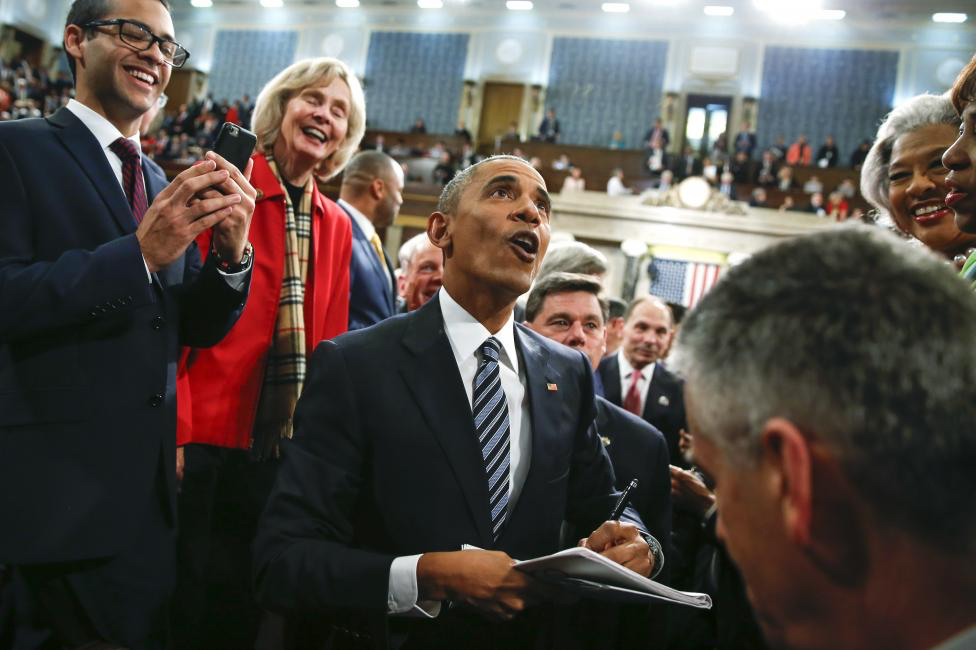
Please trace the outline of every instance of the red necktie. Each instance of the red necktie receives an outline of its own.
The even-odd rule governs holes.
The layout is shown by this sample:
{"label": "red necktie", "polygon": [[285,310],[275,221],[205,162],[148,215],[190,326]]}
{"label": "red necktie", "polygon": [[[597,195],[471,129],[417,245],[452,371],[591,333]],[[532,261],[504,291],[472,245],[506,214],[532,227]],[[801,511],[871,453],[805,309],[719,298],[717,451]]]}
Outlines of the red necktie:
{"label": "red necktie", "polygon": [[148,203],[145,185],[141,167],[141,152],[132,140],[120,137],[108,146],[122,160],[122,183],[135,222],[139,225],[148,208]]}
{"label": "red necktie", "polygon": [[640,371],[633,369],[631,375],[631,383],[623,404],[624,409],[640,417],[641,415],[641,396],[638,384],[642,376]]}

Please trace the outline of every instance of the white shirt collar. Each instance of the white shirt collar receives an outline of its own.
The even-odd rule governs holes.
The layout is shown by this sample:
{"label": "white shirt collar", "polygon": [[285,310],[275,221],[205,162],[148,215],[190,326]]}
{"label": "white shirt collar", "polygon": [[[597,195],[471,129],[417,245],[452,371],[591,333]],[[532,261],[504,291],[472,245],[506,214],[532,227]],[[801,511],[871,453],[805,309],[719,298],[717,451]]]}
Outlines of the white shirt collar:
{"label": "white shirt collar", "polygon": [[352,217],[363,232],[366,239],[371,240],[376,231],[373,224],[363,213],[346,201],[340,198],[338,202]]}
{"label": "white shirt collar", "polygon": [[138,131],[130,136],[124,136],[107,118],[78,101],[74,99],[70,99],[66,106],[92,133],[102,148],[107,149],[111,143],[121,137],[126,137],[137,145],[137,150],[141,152],[141,145]]}
{"label": "white shirt collar", "polygon": [[453,299],[443,286],[439,291],[439,303],[447,335],[459,364],[476,354],[482,343],[488,338],[494,336],[502,345],[501,361],[515,372],[519,372],[518,360],[514,336],[514,311],[497,333],[492,333]]}

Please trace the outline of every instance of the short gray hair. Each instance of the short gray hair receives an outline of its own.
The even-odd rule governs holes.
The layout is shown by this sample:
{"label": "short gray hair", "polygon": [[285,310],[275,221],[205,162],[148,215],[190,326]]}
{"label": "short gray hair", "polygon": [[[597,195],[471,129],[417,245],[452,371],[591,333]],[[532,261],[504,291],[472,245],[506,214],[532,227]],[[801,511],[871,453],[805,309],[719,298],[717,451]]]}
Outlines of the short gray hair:
{"label": "short gray hair", "polygon": [[525,306],[525,321],[532,322],[539,315],[548,296],[558,294],[576,292],[586,292],[595,296],[599,304],[604,326],[608,319],[609,304],[606,299],[600,296],[603,288],[599,280],[590,275],[576,273],[558,272],[553,272],[538,280],[531,289]]}
{"label": "short gray hair", "polygon": [[605,255],[587,244],[576,241],[566,241],[550,246],[538,272],[538,277],[541,278],[551,273],[558,272],[573,273],[589,275],[604,275],[608,269],[608,263]]}
{"label": "short gray hair", "polygon": [[958,126],[961,121],[948,98],[940,95],[922,94],[905,101],[889,113],[879,128],[874,142],[862,165],[860,181],[861,194],[876,208],[879,218],[888,225],[894,226],[889,198],[889,167],[893,146],[898,138],[924,126],[939,124]]}
{"label": "short gray hair", "polygon": [[976,475],[971,464],[976,455],[976,337],[976,304],[969,286],[931,252],[909,244],[876,227],[855,226],[814,234],[777,244],[733,267],[684,319],[678,338],[679,368],[688,388],[704,398],[696,402],[697,434],[713,441],[730,461],[749,468],[759,457],[759,435],[769,418],[784,417],[828,447],[845,474],[880,519],[940,548],[971,553],[976,550]]}
{"label": "short gray hair", "polygon": [[258,137],[257,150],[266,154],[271,152],[278,137],[286,105],[294,97],[303,90],[317,84],[327,84],[337,79],[343,80],[349,88],[351,101],[346,137],[335,152],[318,169],[318,176],[325,180],[338,174],[357,150],[365,131],[366,113],[364,94],[359,80],[345,63],[335,58],[321,57],[299,61],[285,68],[267,83],[258,95],[252,118],[252,128]]}
{"label": "short gray hair", "polygon": [[500,160],[511,160],[520,162],[531,168],[525,160],[516,156],[504,154],[490,156],[458,172],[444,188],[440,194],[436,210],[442,214],[451,215],[456,214],[461,196],[480,171],[481,167],[487,163]]}
{"label": "short gray hair", "polygon": [[398,252],[398,257],[399,267],[402,272],[407,272],[414,257],[428,245],[433,246],[426,232],[423,232],[411,238],[402,244]]}

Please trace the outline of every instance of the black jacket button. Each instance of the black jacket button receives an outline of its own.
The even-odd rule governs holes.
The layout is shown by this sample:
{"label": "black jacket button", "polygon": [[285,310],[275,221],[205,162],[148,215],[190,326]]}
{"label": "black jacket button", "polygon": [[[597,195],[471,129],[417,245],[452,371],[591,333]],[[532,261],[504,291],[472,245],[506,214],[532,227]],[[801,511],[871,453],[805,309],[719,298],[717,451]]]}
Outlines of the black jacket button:
{"label": "black jacket button", "polygon": [[153,330],[157,330],[157,331],[162,329],[165,323],[165,319],[161,316],[157,316],[152,319],[151,325]]}
{"label": "black jacket button", "polygon": [[152,395],[149,401],[149,405],[152,407],[158,407],[162,404],[164,400],[164,396],[159,393]]}

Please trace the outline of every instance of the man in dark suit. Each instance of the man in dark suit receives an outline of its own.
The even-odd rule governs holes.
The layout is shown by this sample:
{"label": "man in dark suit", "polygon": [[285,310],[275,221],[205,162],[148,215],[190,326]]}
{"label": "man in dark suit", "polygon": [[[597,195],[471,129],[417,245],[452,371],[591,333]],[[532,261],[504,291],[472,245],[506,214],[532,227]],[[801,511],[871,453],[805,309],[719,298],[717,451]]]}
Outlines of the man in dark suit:
{"label": "man in dark suit", "polygon": [[402,168],[393,158],[379,151],[362,151],[352,158],[344,171],[338,204],[348,214],[352,227],[352,253],[350,265],[350,285],[349,330],[367,327],[396,314],[396,281],[389,258],[376,231],[390,226],[396,218],[403,201],[404,176]]}
{"label": "man in dark suit", "polygon": [[668,351],[674,331],[673,317],[666,304],[656,297],[648,295],[637,298],[629,306],[625,318],[623,345],[617,354],[604,358],[598,370],[603,382],[606,399],[641,417],[661,431],[667,441],[672,465],[688,467],[678,448],[679,432],[686,427],[682,383],[677,377],[658,362]]}
{"label": "man in dark suit", "polygon": [[550,203],[542,177],[522,159],[499,155],[460,172],[445,189],[428,223],[428,237],[446,256],[442,291],[417,311],[319,345],[313,360],[310,378],[296,412],[296,436],[283,445],[282,464],[255,545],[257,590],[264,603],[280,610],[333,611],[335,648],[371,637],[367,647],[440,648],[522,648],[545,642],[549,608],[525,608],[548,598],[552,591],[513,567],[513,558],[530,558],[558,551],[563,520],[593,534],[581,543],[646,576],[655,568],[654,540],[631,523],[603,522],[614,505],[613,471],[593,428],[592,372],[585,357],[513,323],[514,301],[527,290],[548,246]]}
{"label": "man in dark suit", "polygon": [[[0,227],[0,419],[0,562],[14,566],[27,600],[17,604],[32,613],[31,625],[45,629],[50,647],[72,647],[101,642],[137,649],[165,648],[167,603],[174,574],[176,366],[180,345],[212,345],[223,337],[241,313],[249,278],[250,256],[247,235],[255,194],[244,174],[217,156],[179,174],[167,188],[164,172],[138,152],[138,121],[154,104],[186,52],[173,42],[173,26],[166,3],[156,0],[75,1],[67,19],[63,42],[76,82],[76,99],[49,118],[0,124],[0,194],[5,202]],[[193,237],[210,226],[215,228],[213,260],[203,267]]]}
{"label": "man in dark suit", "polygon": [[539,139],[546,142],[556,143],[559,139],[560,131],[560,124],[557,118],[555,109],[551,108],[547,111],[543,120],[540,125],[538,135]]}

